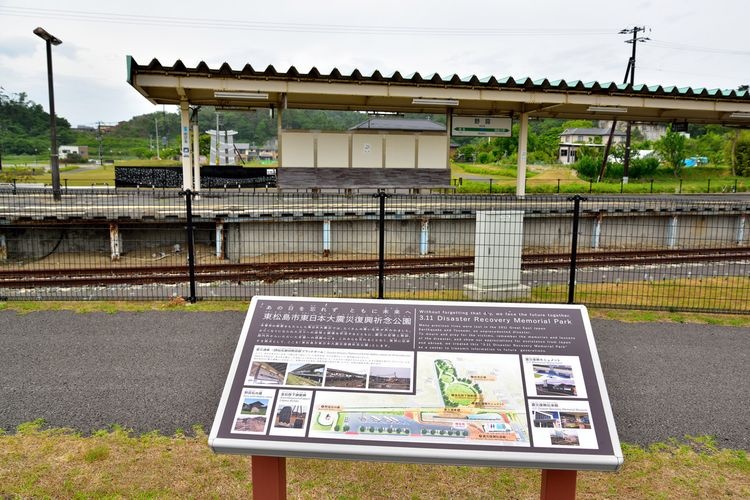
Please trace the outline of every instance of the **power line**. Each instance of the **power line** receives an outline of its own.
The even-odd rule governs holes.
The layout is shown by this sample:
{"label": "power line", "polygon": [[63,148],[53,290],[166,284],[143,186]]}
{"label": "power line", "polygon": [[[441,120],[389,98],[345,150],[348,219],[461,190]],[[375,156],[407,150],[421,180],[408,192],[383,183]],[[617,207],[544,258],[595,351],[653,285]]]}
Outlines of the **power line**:
{"label": "power line", "polygon": [[[685,71],[666,68],[662,68],[649,66],[640,65],[639,69],[662,73],[668,73],[681,74],[695,76],[706,76],[706,72],[695,72]],[[745,79],[745,75],[733,75],[717,74],[712,72],[711,75],[713,77],[720,77],[730,79],[737,79],[739,82]]]}
{"label": "power line", "polygon": [[328,24],[310,23],[286,23],[263,21],[240,21],[183,17],[152,16],[86,11],[80,11],[4,6],[0,6],[0,12],[10,16],[24,17],[41,16],[54,19],[96,23],[131,24],[141,26],[244,30],[257,31],[335,34],[399,35],[482,36],[532,36],[536,37],[547,36],[557,37],[564,36],[603,36],[611,34],[611,30],[604,29],[556,28],[504,28],[471,26],[467,27],[438,27]]}
{"label": "power line", "polygon": [[727,49],[698,46],[665,41],[661,40],[651,39],[651,46],[663,49],[687,51],[692,52],[702,52],[719,54],[743,56],[750,56],[750,51],[743,50]]}

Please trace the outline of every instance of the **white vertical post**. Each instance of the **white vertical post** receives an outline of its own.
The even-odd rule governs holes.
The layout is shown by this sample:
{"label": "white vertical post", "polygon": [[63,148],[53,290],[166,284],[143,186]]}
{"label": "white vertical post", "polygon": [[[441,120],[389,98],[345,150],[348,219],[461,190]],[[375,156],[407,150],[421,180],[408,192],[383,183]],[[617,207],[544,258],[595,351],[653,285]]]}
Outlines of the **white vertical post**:
{"label": "white vertical post", "polygon": [[215,226],[216,246],[216,257],[220,259],[224,259],[224,223],[221,221],[217,221]]}
{"label": "white vertical post", "polygon": [[423,256],[428,254],[429,250],[429,230],[430,226],[428,217],[421,220],[420,245],[420,255]]}
{"label": "white vertical post", "polygon": [[[278,167],[281,168],[283,164],[282,161],[282,154],[283,150],[282,143],[282,132],[283,128],[282,113],[282,108],[285,106],[279,106],[277,109],[277,149],[278,147],[277,155],[277,159]],[[281,96],[284,103],[286,103],[286,96]],[[278,178],[278,172],[277,175]]]}
{"label": "white vertical post", "polygon": [[121,255],[122,240],[119,231],[119,227],[117,223],[110,223],[109,227],[110,235],[111,259],[113,261],[119,260]]}
{"label": "white vertical post", "polygon": [[7,243],[6,238],[4,234],[0,234],[0,262],[5,261],[6,261],[8,256]]}
{"label": "white vertical post", "polygon": [[736,238],[736,242],[738,245],[742,245],[744,241],[745,235],[746,217],[743,213],[738,219],[738,224]]}
{"label": "white vertical post", "polygon": [[181,132],[181,153],[183,177],[183,190],[192,190],[193,186],[191,156],[190,139],[189,141],[190,131],[189,112],[188,103],[185,99],[180,102]]}
{"label": "white vertical post", "polygon": [[451,170],[450,159],[451,135],[452,133],[452,113],[453,109],[449,108],[446,114],[446,136],[447,140],[446,151],[446,167],[449,171]]}
{"label": "white vertical post", "polygon": [[195,190],[196,192],[200,192],[201,186],[200,166],[199,129],[197,111],[195,115],[195,120],[192,127],[193,133],[192,140],[193,138],[193,179]]}
{"label": "white vertical post", "polygon": [[331,220],[326,218],[323,222],[323,256],[327,257],[330,255],[331,247]]}
{"label": "white vertical post", "polygon": [[599,213],[595,220],[594,225],[592,236],[591,245],[592,249],[599,249],[600,245],[601,230],[602,220],[602,215],[603,214]]}
{"label": "white vertical post", "polygon": [[678,216],[674,215],[670,219],[667,232],[667,247],[671,249],[676,247],[678,235]]}
{"label": "white vertical post", "polygon": [[517,176],[516,197],[525,197],[525,181],[526,171],[527,153],[528,131],[528,113],[523,112],[520,113],[519,122],[518,154],[517,163]]}

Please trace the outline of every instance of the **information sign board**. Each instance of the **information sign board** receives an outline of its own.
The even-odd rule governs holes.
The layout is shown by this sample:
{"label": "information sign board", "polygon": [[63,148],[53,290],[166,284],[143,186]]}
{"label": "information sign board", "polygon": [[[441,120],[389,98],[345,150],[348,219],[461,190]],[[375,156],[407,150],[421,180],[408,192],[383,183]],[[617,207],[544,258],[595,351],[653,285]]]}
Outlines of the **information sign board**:
{"label": "information sign board", "polygon": [[209,438],[209,445],[218,452],[274,456],[297,456],[433,463],[536,467],[548,469],[616,470],[623,459],[586,308],[582,306],[450,302],[256,297],[251,302]]}
{"label": "information sign board", "polygon": [[487,116],[453,116],[451,120],[451,134],[454,136],[511,137],[512,129],[511,130],[512,121],[510,117]]}

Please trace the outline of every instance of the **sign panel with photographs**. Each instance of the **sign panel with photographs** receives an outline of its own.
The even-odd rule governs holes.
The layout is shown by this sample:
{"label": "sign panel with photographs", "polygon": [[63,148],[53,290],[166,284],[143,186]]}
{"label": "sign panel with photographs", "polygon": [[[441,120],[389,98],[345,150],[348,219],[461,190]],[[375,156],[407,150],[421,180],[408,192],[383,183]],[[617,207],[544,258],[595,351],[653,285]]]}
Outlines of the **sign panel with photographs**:
{"label": "sign panel with photographs", "polygon": [[582,306],[266,297],[252,299],[208,441],[214,451],[273,456],[291,456],[572,469],[616,470],[623,458],[586,309]]}

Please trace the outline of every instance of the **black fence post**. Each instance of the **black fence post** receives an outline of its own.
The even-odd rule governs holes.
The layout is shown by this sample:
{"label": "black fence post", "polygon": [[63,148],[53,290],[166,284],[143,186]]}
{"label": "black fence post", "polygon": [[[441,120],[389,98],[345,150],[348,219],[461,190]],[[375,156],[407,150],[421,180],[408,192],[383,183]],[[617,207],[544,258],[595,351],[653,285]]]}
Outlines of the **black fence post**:
{"label": "black fence post", "polygon": [[378,299],[384,299],[385,249],[385,199],[391,196],[381,189],[373,196],[379,198],[379,249],[378,272]]}
{"label": "black fence post", "polygon": [[682,186],[683,180],[684,179],[680,178],[679,183],[679,194],[682,194]]}
{"label": "black fence post", "polygon": [[189,189],[182,192],[185,197],[186,203],[187,236],[188,252],[187,256],[188,262],[188,266],[190,293],[188,300],[191,303],[196,303],[196,296],[195,262],[194,233],[192,207],[192,200],[194,193]]}
{"label": "black fence post", "polygon": [[710,193],[711,180],[709,177],[707,180],[707,193]]}
{"label": "black fence post", "polygon": [[575,299],[576,269],[579,219],[580,219],[580,202],[587,199],[578,195],[576,195],[568,199],[568,201],[573,201],[574,205],[571,248],[569,280],[568,299],[567,304],[575,304]]}
{"label": "black fence post", "polygon": [[490,178],[489,181],[489,192],[491,195],[492,191],[492,178]]}
{"label": "black fence post", "polygon": [[653,177],[650,181],[650,193],[653,194],[653,187],[654,181]]}
{"label": "black fence post", "polygon": [[561,193],[560,192],[560,183],[561,181],[558,177],[557,182],[557,194]]}

